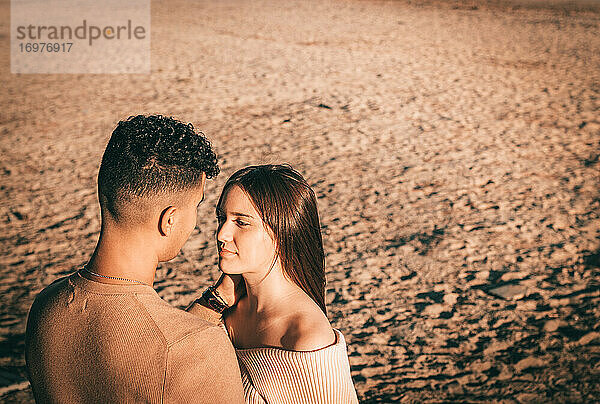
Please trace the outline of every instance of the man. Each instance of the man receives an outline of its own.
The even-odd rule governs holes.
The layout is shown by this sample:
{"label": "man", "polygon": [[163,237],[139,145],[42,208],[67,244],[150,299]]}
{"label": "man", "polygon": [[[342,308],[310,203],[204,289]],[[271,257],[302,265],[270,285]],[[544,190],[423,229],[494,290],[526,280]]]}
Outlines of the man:
{"label": "man", "polygon": [[98,176],[98,187],[102,221],[99,241],[89,262],[78,272],[54,282],[38,295],[29,313],[26,336],[26,358],[29,377],[36,401],[46,403],[233,403],[244,402],[239,369],[234,350],[222,329],[198,317],[169,305],[160,298],[152,287],[157,265],[176,256],[196,225],[196,210],[203,197],[206,178],[214,178],[219,172],[216,157],[207,139],[195,132],[192,125],[161,116],[137,116],[118,123],[105,150]]}

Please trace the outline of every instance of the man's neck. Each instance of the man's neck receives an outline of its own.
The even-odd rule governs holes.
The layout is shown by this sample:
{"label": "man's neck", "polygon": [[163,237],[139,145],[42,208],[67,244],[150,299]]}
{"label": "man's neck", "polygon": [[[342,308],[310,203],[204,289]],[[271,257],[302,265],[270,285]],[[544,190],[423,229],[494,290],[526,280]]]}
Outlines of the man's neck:
{"label": "man's neck", "polygon": [[95,250],[86,267],[88,274],[92,275],[96,281],[112,284],[142,283],[152,286],[158,262],[156,252],[151,249],[152,243],[140,234],[134,234],[115,231],[107,231],[103,228]]}

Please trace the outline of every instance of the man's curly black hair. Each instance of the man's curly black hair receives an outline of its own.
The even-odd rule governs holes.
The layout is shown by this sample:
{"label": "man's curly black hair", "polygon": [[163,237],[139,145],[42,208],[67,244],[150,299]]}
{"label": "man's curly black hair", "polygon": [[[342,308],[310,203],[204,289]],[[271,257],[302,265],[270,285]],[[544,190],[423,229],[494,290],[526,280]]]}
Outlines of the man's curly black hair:
{"label": "man's curly black hair", "polygon": [[103,156],[98,175],[98,187],[101,200],[112,216],[119,219],[119,205],[136,197],[146,198],[165,193],[182,191],[201,185],[202,173],[208,178],[215,178],[219,172],[217,158],[208,140],[201,132],[196,132],[192,124],[186,124],[172,118],[159,115],[144,116],[138,115],[119,122],[112,134]]}

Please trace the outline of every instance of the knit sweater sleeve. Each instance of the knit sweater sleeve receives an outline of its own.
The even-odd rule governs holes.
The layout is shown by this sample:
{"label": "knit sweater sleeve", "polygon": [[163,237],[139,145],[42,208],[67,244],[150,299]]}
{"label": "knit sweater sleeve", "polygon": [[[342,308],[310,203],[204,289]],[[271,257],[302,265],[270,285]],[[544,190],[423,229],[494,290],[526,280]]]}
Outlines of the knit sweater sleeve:
{"label": "knit sweater sleeve", "polygon": [[214,311],[200,304],[201,298],[191,303],[185,310],[213,324],[219,324],[222,320],[222,316]]}
{"label": "knit sweater sleeve", "polygon": [[212,327],[207,330],[202,330],[202,336],[192,333],[171,344],[168,349],[164,389],[164,403],[243,403],[244,401],[239,369],[234,349],[225,334],[217,327]]}

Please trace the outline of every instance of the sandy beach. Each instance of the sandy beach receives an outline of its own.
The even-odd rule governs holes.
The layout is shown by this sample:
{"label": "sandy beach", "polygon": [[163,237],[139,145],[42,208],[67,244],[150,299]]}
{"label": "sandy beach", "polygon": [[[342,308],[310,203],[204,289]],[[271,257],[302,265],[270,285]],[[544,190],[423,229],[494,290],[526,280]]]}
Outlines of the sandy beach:
{"label": "sandy beach", "polygon": [[115,123],[132,115],[158,113],[191,122],[211,139],[223,172],[206,186],[206,200],[199,210],[197,228],[175,260],[160,265],[154,287],[165,301],[183,308],[218,277],[214,206],[225,180],[238,169],[249,164],[288,162],[304,174],[317,193],[325,246],[329,319],[346,336],[353,379],[362,403],[428,402],[593,402],[600,396],[600,4],[590,1],[419,1],[213,0],[152,2],[151,74],[10,74],[10,1],[0,1],[0,71],[3,86],[0,116],[0,402],[33,403],[25,369],[24,338],[27,313],[37,293],[54,280],[78,269],[91,255],[100,230],[95,178],[104,148]]}

